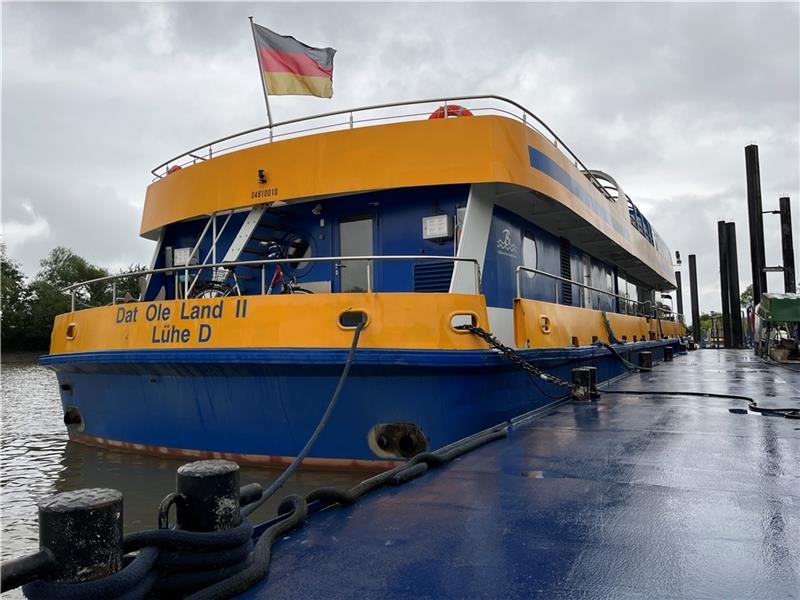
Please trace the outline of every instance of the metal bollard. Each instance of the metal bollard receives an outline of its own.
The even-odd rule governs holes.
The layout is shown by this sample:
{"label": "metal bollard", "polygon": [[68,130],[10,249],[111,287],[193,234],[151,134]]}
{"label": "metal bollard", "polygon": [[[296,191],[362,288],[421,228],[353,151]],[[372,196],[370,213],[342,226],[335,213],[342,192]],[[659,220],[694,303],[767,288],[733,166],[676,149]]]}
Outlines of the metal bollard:
{"label": "metal bollard", "polygon": [[237,527],[241,522],[240,507],[239,465],[228,460],[203,460],[182,465],[177,472],[177,523],[180,528],[189,531],[219,531]]}
{"label": "metal bollard", "polygon": [[652,353],[649,351],[641,351],[638,355],[639,365],[641,368],[648,369],[652,369]]}
{"label": "metal bollard", "polygon": [[665,362],[669,362],[673,361],[673,347],[671,346],[665,346],[664,349],[664,360]]}
{"label": "metal bollard", "polygon": [[52,553],[55,564],[47,573],[46,580],[72,583],[89,581],[111,575],[122,568],[123,514],[123,494],[117,490],[101,488],[91,488],[59,493],[38,503],[40,549],[47,549]]}
{"label": "metal bollard", "polygon": [[585,368],[576,368],[572,370],[572,384],[571,399],[574,401],[591,401],[591,375],[589,369]]}
{"label": "metal bollard", "polygon": [[596,399],[600,397],[600,394],[597,389],[597,367],[582,367],[589,371],[590,377],[590,396],[592,399]]}

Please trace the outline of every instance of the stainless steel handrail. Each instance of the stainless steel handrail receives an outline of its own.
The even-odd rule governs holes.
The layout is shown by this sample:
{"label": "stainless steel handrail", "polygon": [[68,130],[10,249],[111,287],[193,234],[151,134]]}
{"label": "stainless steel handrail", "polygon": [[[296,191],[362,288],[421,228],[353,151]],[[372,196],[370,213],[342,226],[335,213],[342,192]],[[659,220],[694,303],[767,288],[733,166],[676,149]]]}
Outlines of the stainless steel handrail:
{"label": "stainless steel handrail", "polygon": [[[640,302],[621,295],[581,283],[541,270],[520,265],[515,269],[516,294],[516,298],[523,299],[521,291],[521,272],[527,272],[542,275],[551,279],[607,295],[618,299],[626,303],[626,305],[631,304],[642,307],[642,316],[655,317],[651,300]],[[669,310],[665,311],[662,307],[656,307],[656,312],[658,312],[674,315],[682,319],[684,315],[680,315]]]}
{"label": "stainless steel handrail", "polygon": [[272,264],[297,263],[314,263],[360,261],[367,261],[367,293],[372,293],[374,289],[373,277],[374,273],[373,265],[375,261],[404,261],[434,260],[455,262],[464,262],[473,264],[475,277],[475,294],[481,294],[480,277],[480,264],[477,259],[461,257],[421,255],[396,255],[384,256],[374,255],[372,256],[348,256],[266,259],[260,260],[223,262],[204,264],[173,266],[114,275],[83,281],[63,288],[62,292],[69,292],[71,296],[71,311],[75,311],[75,292],[82,287],[92,284],[107,282],[112,282],[112,302],[116,304],[116,282],[121,279],[146,276],[162,273],[169,274],[175,274],[177,282],[178,273],[184,273],[184,296],[188,295],[189,272],[204,269],[227,268],[241,266],[262,268],[261,287],[261,295],[265,294],[265,267]]}
{"label": "stainless steel handrail", "polygon": [[[353,126],[352,114],[372,110],[376,110],[422,104],[441,103],[445,104],[456,101],[491,100],[509,104],[522,111],[521,123],[536,130],[527,120],[526,116],[531,118],[553,137],[553,142],[554,147],[573,160],[576,166],[580,166],[599,192],[603,194],[609,201],[617,201],[604,188],[602,184],[561,138],[538,116],[519,103],[503,96],[491,94],[483,95],[452,96],[377,104],[321,113],[305,117],[300,117],[249,129],[202,144],[178,155],[156,166],[151,172],[154,177],[159,178],[165,176],[170,164],[175,162],[185,157],[196,158],[191,156],[208,149],[208,159],[213,156],[212,147],[216,144],[261,131],[270,130],[270,140],[274,129],[297,123],[341,115],[350,115],[351,119],[345,125]],[[163,176],[157,172],[161,169],[166,169]]]}

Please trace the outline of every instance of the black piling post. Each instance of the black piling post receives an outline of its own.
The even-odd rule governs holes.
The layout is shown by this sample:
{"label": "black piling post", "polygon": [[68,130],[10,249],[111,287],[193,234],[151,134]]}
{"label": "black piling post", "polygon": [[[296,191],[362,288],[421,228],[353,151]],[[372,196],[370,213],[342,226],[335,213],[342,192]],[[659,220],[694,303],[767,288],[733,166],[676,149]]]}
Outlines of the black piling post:
{"label": "black piling post", "polygon": [[783,197],[779,199],[779,207],[781,227],[782,257],[783,261],[784,289],[785,293],[797,293],[796,280],[791,221],[790,197]]}
{"label": "black piling post", "polygon": [[738,257],[736,237],[736,229],[734,221],[726,224],[726,238],[728,246],[728,266],[729,274],[728,278],[729,288],[730,322],[732,348],[740,348],[744,346],[744,335],[742,321],[740,293],[738,266]]}
{"label": "black piling post", "polygon": [[638,353],[638,357],[639,367],[646,369],[652,369],[652,353],[649,351],[642,351]]}
{"label": "black piling post", "polygon": [[591,401],[591,375],[589,369],[585,368],[576,368],[572,370],[572,384],[571,399],[574,401]]}
{"label": "black piling post", "polygon": [[123,514],[123,494],[115,489],[92,488],[59,493],[38,503],[40,550],[48,549],[53,556],[55,565],[46,573],[45,580],[74,583],[93,580],[110,575],[120,570],[122,566]]}
{"label": "black piling post", "polygon": [[697,280],[696,255],[692,254],[689,257],[690,294],[691,300],[693,337],[694,343],[699,344],[701,335],[700,325],[700,321]]}
{"label": "black piling post", "polygon": [[725,348],[732,348],[731,335],[730,287],[729,280],[729,259],[728,254],[727,227],[725,221],[718,221],[718,242],[720,273],[720,289],[721,291],[723,342]]}
{"label": "black piling post", "polygon": [[760,302],[761,294],[767,292],[767,280],[765,270],[765,248],[763,228],[763,215],[760,180],[760,170],[757,145],[750,145],[745,148],[749,226],[751,262],[753,285],[753,301],[755,306]]}
{"label": "black piling post", "polygon": [[673,360],[673,347],[671,346],[665,346],[664,349],[664,361],[667,362],[672,362]]}
{"label": "black piling post", "polygon": [[225,460],[203,460],[182,465],[177,472],[177,523],[181,529],[200,532],[219,531],[236,527],[241,523],[240,508],[239,467],[236,463]]}
{"label": "black piling post", "polygon": [[685,316],[683,310],[682,283],[681,276],[681,271],[675,271],[676,282],[677,310],[678,314],[685,320]]}

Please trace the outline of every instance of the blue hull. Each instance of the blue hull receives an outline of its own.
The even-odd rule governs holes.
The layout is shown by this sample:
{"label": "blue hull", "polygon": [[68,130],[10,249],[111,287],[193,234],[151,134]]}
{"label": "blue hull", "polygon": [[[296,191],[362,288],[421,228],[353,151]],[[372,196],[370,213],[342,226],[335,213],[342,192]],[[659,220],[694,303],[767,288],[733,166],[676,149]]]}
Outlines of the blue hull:
{"label": "blue hull", "polygon": [[[82,419],[81,432],[71,425],[70,436],[79,441],[108,444],[121,449],[167,453],[173,450],[263,457],[266,462],[296,455],[314,430],[337,384],[346,355],[346,350],[307,349],[164,351],[121,351],[44,356],[39,362],[57,372],[63,407],[77,409]],[[491,351],[413,351],[360,349],[338,406],[310,456],[320,462],[367,461],[386,462],[368,444],[368,432],[378,423],[414,423],[424,433],[428,448],[432,450],[547,404],[566,391],[537,379],[535,386],[528,376],[505,359]],[[596,365],[600,382],[623,374],[621,362],[604,348],[591,347],[562,350],[530,350],[521,352],[526,360],[569,381],[571,368]],[[655,360],[661,359],[666,341],[625,344],[624,351],[652,350]]]}

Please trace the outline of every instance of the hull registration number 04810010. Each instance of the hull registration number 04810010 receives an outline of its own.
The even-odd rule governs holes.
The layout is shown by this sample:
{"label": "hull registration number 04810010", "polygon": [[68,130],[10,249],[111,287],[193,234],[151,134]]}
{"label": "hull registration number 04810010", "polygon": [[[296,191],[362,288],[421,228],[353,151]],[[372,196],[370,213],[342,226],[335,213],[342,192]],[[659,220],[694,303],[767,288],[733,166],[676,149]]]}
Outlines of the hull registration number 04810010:
{"label": "hull registration number 04810010", "polygon": [[277,187],[272,188],[267,188],[254,191],[251,192],[251,198],[252,200],[269,198],[277,196],[279,192]]}

